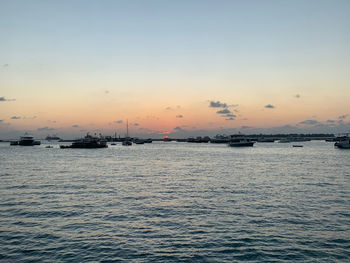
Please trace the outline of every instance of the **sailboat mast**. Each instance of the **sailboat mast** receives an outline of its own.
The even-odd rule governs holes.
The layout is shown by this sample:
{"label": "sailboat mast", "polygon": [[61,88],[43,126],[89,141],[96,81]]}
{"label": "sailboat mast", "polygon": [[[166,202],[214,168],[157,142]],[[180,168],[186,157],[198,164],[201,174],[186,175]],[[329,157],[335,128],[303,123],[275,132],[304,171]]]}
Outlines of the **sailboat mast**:
{"label": "sailboat mast", "polygon": [[128,118],[127,121],[127,137],[129,137],[128,128]]}

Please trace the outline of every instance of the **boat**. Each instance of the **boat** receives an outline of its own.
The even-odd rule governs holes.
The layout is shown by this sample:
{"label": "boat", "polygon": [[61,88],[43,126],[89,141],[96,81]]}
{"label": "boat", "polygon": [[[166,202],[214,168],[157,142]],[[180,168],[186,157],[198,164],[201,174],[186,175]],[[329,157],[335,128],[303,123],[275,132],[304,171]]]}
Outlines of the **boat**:
{"label": "boat", "polygon": [[10,145],[13,146],[19,145],[19,142],[17,141],[12,141],[11,140]]}
{"label": "boat", "polygon": [[136,144],[144,144],[145,142],[145,140],[138,138],[136,138],[132,141]]}
{"label": "boat", "polygon": [[60,148],[106,148],[108,147],[107,142],[100,134],[100,137],[90,135],[88,132],[87,134],[84,138],[74,141],[71,146],[64,145],[60,145]]}
{"label": "boat", "polygon": [[349,134],[346,134],[346,135],[339,137],[339,141],[338,141],[333,145],[339,148],[346,149],[350,149],[350,138]]}
{"label": "boat", "polygon": [[303,145],[294,145],[291,147],[303,147]]}
{"label": "boat", "polygon": [[60,138],[56,135],[51,135],[53,136],[48,135],[45,139],[49,141],[54,140],[60,140]]}
{"label": "boat", "polygon": [[[22,146],[30,146],[39,145],[42,143],[39,141],[34,140],[34,137],[27,134],[23,135],[25,136],[21,136],[19,142],[18,140],[18,145],[19,145]],[[14,141],[13,144],[11,144],[12,142],[9,144],[13,145],[17,145]]]}
{"label": "boat", "polygon": [[240,133],[239,134],[231,135],[230,138],[230,142],[228,144],[229,146],[234,147],[250,147],[254,145],[255,141],[253,141],[250,139],[246,137]]}
{"label": "boat", "polygon": [[125,146],[130,146],[132,145],[132,141],[130,137],[129,138],[128,123],[128,119],[127,122],[127,131],[126,136],[122,142],[122,145]]}
{"label": "boat", "polygon": [[224,135],[218,135],[220,134],[217,135],[213,138],[210,139],[210,143],[227,143],[231,140],[230,139],[228,136]]}

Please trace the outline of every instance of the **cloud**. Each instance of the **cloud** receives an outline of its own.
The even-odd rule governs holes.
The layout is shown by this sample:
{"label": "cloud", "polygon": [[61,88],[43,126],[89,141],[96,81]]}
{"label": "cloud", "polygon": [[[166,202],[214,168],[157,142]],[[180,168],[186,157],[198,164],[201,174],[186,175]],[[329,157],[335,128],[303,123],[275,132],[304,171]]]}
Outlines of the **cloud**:
{"label": "cloud", "polygon": [[7,99],[4,97],[0,97],[0,102],[9,101],[15,101],[15,99]]}
{"label": "cloud", "polygon": [[231,117],[226,119],[224,120],[235,120],[235,118]]}
{"label": "cloud", "polygon": [[110,92],[111,91],[105,90],[105,94],[109,94]]}
{"label": "cloud", "polygon": [[19,116],[12,116],[11,119],[17,120],[22,118]]}
{"label": "cloud", "polygon": [[33,116],[29,117],[23,117],[23,119],[36,119],[38,117],[36,116]]}
{"label": "cloud", "polygon": [[227,106],[227,104],[226,103],[222,103],[219,101],[210,101],[210,103],[209,107],[216,108],[226,108]]}
{"label": "cloud", "polygon": [[0,120],[0,123],[4,121],[5,120]]}
{"label": "cloud", "polygon": [[176,115],[176,118],[183,118],[183,115],[179,114],[180,115]]}
{"label": "cloud", "polygon": [[300,94],[297,94],[293,96],[296,98],[300,98],[301,97]]}
{"label": "cloud", "polygon": [[10,66],[8,65],[10,64],[3,64],[3,68],[4,66],[5,68]]}
{"label": "cloud", "polygon": [[270,109],[274,109],[276,107],[270,104],[268,104],[263,107]]}
{"label": "cloud", "polygon": [[241,126],[242,129],[250,129],[254,127],[248,126]]}
{"label": "cloud", "polygon": [[113,122],[119,124],[123,123],[123,120],[118,120],[116,121]]}
{"label": "cloud", "polygon": [[330,124],[332,124],[336,122],[335,120],[327,120],[326,122]]}
{"label": "cloud", "polygon": [[348,114],[344,114],[346,115],[342,115],[338,117],[338,119],[343,120],[347,118],[348,116]]}
{"label": "cloud", "polygon": [[55,128],[43,127],[41,128],[36,129],[39,131],[50,131],[55,130]]}
{"label": "cloud", "polygon": [[164,109],[169,110],[174,110],[170,107],[167,107]]}
{"label": "cloud", "polygon": [[79,128],[80,126],[76,124],[71,126],[73,127],[71,128]]}
{"label": "cloud", "polygon": [[231,111],[227,109],[224,109],[219,111],[215,112],[218,114],[230,114],[231,112]]}
{"label": "cloud", "polygon": [[136,126],[139,126],[139,123],[135,123],[132,125]]}
{"label": "cloud", "polygon": [[304,125],[309,125],[313,126],[316,125],[320,125],[321,123],[316,120],[306,120],[298,123]]}
{"label": "cloud", "polygon": [[234,117],[235,118],[237,116],[231,113],[230,114],[226,114],[226,117]]}
{"label": "cloud", "polygon": [[183,129],[179,126],[178,126],[174,128],[174,130],[179,131],[183,131]]}

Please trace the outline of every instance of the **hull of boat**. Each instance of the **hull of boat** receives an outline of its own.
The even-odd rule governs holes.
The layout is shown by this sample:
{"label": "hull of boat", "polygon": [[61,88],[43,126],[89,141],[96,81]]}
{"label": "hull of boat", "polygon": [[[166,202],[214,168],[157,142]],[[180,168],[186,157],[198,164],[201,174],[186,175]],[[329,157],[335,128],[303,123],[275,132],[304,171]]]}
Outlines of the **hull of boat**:
{"label": "hull of boat", "polygon": [[23,146],[34,146],[34,144],[35,146],[34,141],[20,141],[18,144],[18,145]]}
{"label": "hull of boat", "polygon": [[350,144],[342,144],[336,143],[335,146],[342,149],[350,149]]}
{"label": "hull of boat", "polygon": [[244,143],[230,143],[229,146],[232,147],[250,147],[254,145],[254,142],[246,142]]}

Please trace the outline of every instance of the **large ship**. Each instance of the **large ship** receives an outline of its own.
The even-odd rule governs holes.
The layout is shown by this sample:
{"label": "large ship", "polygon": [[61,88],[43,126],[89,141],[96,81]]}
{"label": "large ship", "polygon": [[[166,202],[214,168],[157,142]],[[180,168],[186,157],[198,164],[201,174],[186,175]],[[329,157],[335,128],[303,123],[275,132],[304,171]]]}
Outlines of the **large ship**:
{"label": "large ship", "polygon": [[90,135],[88,132],[87,134],[84,138],[74,141],[71,146],[65,145],[60,145],[60,148],[104,148],[108,147],[107,142],[102,136],[99,137]]}

